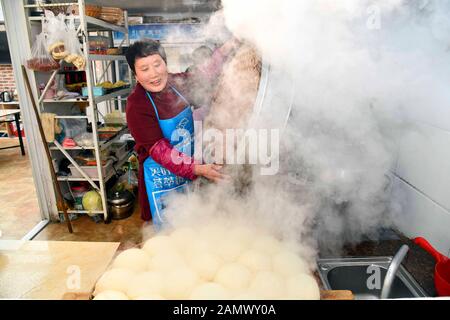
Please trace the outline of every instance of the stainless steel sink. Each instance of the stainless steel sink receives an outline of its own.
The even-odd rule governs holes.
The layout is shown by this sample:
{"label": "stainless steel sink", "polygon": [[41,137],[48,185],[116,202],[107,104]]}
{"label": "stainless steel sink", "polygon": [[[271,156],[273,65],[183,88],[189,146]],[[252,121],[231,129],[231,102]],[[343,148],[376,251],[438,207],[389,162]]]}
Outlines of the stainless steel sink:
{"label": "stainless steel sink", "polygon": [[[380,299],[381,291],[383,284],[389,265],[393,257],[365,257],[363,258],[335,258],[319,259],[317,263],[318,265],[318,271],[325,290],[351,290],[357,300]],[[397,272],[393,282],[391,292],[388,299],[428,297],[426,293],[414,279],[408,271],[401,265]]]}

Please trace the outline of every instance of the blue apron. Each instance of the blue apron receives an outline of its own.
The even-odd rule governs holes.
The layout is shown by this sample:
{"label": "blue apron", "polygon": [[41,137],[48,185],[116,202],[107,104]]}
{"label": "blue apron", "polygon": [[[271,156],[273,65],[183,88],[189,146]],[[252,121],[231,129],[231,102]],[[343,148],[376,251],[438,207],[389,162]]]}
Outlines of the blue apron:
{"label": "blue apron", "polygon": [[[166,206],[165,199],[168,195],[174,192],[185,192],[188,186],[188,180],[184,178],[177,176],[156,162],[149,156],[144,162],[143,166],[144,174],[144,179],[154,225],[158,228],[164,223],[163,212]],[[193,156],[194,152],[194,125],[191,107],[189,103],[173,86],[169,87],[182,99],[186,102],[186,108],[173,118],[161,120],[158,113],[156,106],[149,92],[146,93],[155,111],[159,125],[162,131],[164,138],[168,139],[172,145],[179,151],[184,153],[189,156]]]}

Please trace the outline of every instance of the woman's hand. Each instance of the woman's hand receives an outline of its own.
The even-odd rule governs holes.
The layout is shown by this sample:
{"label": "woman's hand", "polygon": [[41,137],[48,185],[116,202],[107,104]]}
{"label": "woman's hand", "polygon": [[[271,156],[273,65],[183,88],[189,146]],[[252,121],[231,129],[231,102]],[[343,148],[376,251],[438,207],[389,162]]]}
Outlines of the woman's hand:
{"label": "woman's hand", "polygon": [[224,180],[229,179],[229,176],[225,175],[220,172],[223,166],[214,164],[196,164],[194,168],[194,174],[198,176],[202,176],[217,183]]}

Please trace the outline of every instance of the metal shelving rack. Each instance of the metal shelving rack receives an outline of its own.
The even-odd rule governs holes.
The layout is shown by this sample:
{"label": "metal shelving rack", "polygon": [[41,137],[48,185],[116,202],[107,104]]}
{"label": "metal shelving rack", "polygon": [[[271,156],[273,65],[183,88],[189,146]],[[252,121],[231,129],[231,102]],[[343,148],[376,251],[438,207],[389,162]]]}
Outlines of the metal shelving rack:
{"label": "metal shelving rack", "polygon": [[[125,55],[101,55],[89,53],[89,32],[109,32],[109,36],[112,37],[112,31],[124,33],[125,37],[119,47],[124,44],[129,45],[128,26],[128,15],[126,10],[124,10],[124,25],[122,26],[110,23],[85,15],[85,0],[79,0],[75,2],[55,3],[43,5],[30,5],[24,4],[24,9],[58,6],[64,6],[77,5],[78,9],[79,15],[75,17],[77,32],[81,40],[83,53],[86,60],[86,65],[85,69],[88,92],[87,100],[82,98],[61,100],[43,99],[46,93],[59,70],[55,70],[51,75],[45,87],[38,100],[38,104],[41,112],[45,109],[45,105],[57,103],[72,105],[77,102],[88,102],[88,106],[92,108],[92,113],[78,116],[57,116],[56,119],[86,119],[92,124],[93,143],[94,147],[70,147],[66,148],[62,146],[56,140],[50,144],[50,150],[61,152],[81,174],[83,178],[71,177],[58,177],[58,181],[64,182],[87,181],[101,196],[103,210],[99,211],[89,212],[85,210],[68,210],[68,213],[80,213],[103,214],[105,222],[108,218],[107,205],[107,196],[105,188],[105,183],[114,176],[115,170],[103,174],[101,158],[101,152],[120,137],[127,129],[122,130],[114,137],[108,141],[99,141],[97,124],[99,112],[96,104],[117,99],[121,108],[120,100],[131,92],[131,88],[126,88],[107,94],[100,96],[94,96],[93,90],[94,84],[94,79],[102,80],[110,67],[115,66],[112,71],[118,76],[118,61],[126,61]],[[98,178],[92,178],[87,175],[69,153],[74,150],[92,150],[95,156],[97,165]],[[103,69],[103,74],[98,78],[96,76],[96,62],[101,60]],[[120,168],[128,159],[130,151],[118,160],[115,166]],[[34,17],[27,14],[30,24],[34,21],[42,21],[44,17]],[[130,86],[132,86],[132,76],[130,68],[128,68]]]}

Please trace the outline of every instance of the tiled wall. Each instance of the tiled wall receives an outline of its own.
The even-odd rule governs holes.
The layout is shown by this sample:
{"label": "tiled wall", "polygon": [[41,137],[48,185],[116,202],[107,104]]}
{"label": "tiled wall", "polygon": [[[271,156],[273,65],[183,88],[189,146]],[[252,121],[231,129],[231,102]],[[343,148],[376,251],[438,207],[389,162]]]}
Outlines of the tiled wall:
{"label": "tiled wall", "polygon": [[398,140],[398,159],[395,173],[397,177],[394,184],[394,195],[402,204],[402,213],[395,219],[400,230],[410,237],[423,236],[442,253],[448,255],[450,248],[450,130],[446,130],[443,124],[439,127],[428,124],[414,121],[411,126]]}

